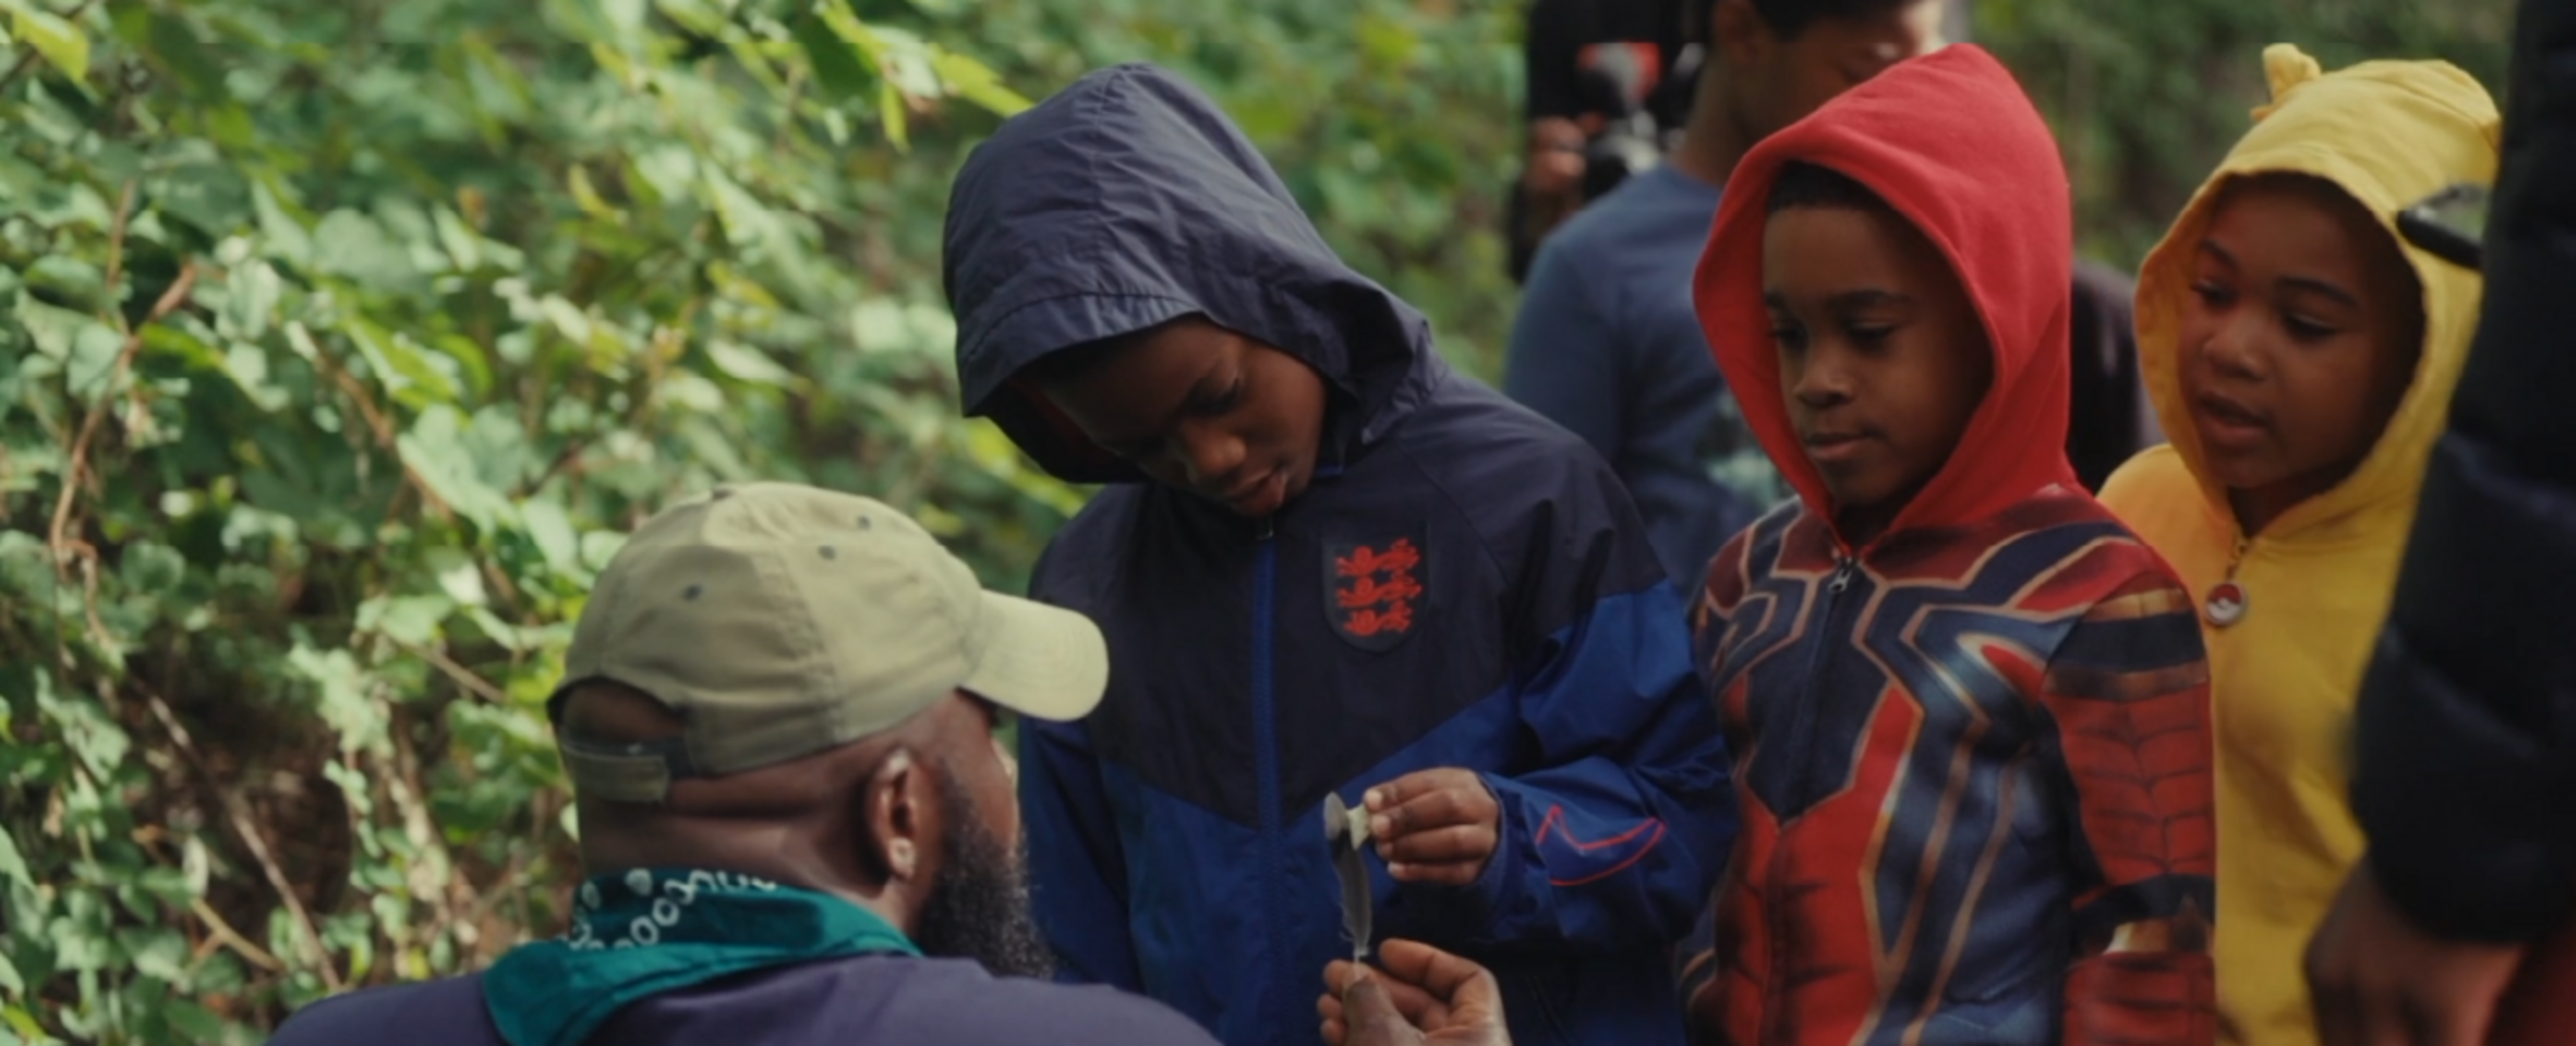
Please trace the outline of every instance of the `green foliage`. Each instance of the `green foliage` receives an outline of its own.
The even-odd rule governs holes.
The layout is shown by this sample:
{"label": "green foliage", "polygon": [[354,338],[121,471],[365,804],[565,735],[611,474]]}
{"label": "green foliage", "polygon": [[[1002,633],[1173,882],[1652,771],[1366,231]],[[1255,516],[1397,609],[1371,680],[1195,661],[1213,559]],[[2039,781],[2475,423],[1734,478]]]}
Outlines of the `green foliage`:
{"label": "green foliage", "polygon": [[2081,3],[2068,0],[1975,0],[1972,35],[2010,66],[2055,125],[2075,186],[2077,220],[2086,254],[2132,269],[2248,125],[2250,110],[2269,99],[2259,52],[2271,42],[2296,43],[2330,70],[2373,58],[2444,59],[2460,66],[2496,93],[2503,86],[2514,0],[2423,3],[2412,0],[2165,0],[2155,3]]}
{"label": "green foliage", "polygon": [[0,348],[0,717],[1,1024],[12,1038],[115,1042],[251,1042],[287,1007],[339,987],[451,971],[552,924],[570,863],[561,789],[540,706],[588,584],[630,525],[667,499],[729,479],[791,478],[873,493],[914,509],[1000,585],[1011,585],[1076,495],[1028,471],[995,431],[958,421],[932,245],[893,250],[893,227],[936,213],[937,196],[894,178],[910,122],[1026,105],[974,57],[830,4],[663,0],[428,0],[339,6],[247,0],[50,7],[12,3],[24,66],[5,86]]}
{"label": "green foliage", "polygon": [[588,585],[630,527],[669,499],[730,479],[787,478],[869,493],[914,511],[998,587],[1012,588],[1081,495],[1037,474],[991,426],[960,421],[937,264],[946,183],[968,147],[1005,115],[1095,65],[1146,56],[1184,67],[1240,113],[1338,246],[1432,307],[1467,317],[1452,349],[1489,362],[1507,316],[1492,219],[1517,133],[1507,121],[1459,122],[1456,112],[1506,111],[1514,76],[1508,5],[1366,0],[1326,13],[1284,0],[1222,14],[1191,0],[912,0],[356,0],[0,0],[9,13],[0,112],[0,735],[0,1042],[255,1042],[288,1010],[335,989],[457,971],[557,926],[573,863],[570,815],[541,710]]}

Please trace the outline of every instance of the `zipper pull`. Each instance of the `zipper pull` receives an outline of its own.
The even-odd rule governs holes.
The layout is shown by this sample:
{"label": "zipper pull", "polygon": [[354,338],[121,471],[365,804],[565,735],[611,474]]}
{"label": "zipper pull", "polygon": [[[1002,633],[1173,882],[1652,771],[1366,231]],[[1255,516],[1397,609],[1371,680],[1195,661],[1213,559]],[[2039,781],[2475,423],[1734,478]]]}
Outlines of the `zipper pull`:
{"label": "zipper pull", "polygon": [[2203,596],[2202,612],[2206,621],[2212,626],[2224,629],[2242,620],[2249,608],[2250,596],[2246,589],[2235,580],[2240,565],[2250,548],[2250,540],[2240,537],[2230,558],[2224,579]]}
{"label": "zipper pull", "polygon": [[1275,537],[1275,517],[1265,516],[1259,520],[1256,536],[1257,540],[1267,541]]}
{"label": "zipper pull", "polygon": [[1849,586],[1853,575],[1857,568],[1857,558],[1845,557],[1839,560],[1836,570],[1828,586],[1829,592],[1836,594],[1844,592]]}

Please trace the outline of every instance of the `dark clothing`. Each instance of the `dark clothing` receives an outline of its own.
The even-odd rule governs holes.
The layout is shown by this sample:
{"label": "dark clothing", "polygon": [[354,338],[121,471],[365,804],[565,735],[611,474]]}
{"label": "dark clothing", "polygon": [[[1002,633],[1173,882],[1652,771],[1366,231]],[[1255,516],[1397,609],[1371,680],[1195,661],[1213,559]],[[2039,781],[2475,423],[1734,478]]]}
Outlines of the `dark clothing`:
{"label": "dark clothing", "polygon": [[[848,1043],[898,1043],[904,1046],[984,1046],[1009,1043],[1044,1043],[1055,1046],[1210,1046],[1213,1040],[1183,1017],[1156,1003],[1102,988],[1080,988],[1024,979],[992,977],[971,961],[873,955],[758,971],[654,997],[624,1007],[588,1039],[592,1043],[640,1046],[723,1043],[732,1046],[837,1046]],[[479,974],[368,990],[317,1002],[292,1016],[270,1046],[506,1046],[489,1017]]]}
{"label": "dark clothing", "polygon": [[1712,356],[1691,302],[1691,279],[1722,195],[1719,188],[1669,165],[1636,176],[1571,219],[1542,245],[1520,305],[1507,353],[1504,392],[1582,438],[1607,460],[1635,500],[1661,561],[1679,584],[1696,588],[1710,559],[1729,538],[1789,496],[1785,483],[1748,430]]}
{"label": "dark clothing", "polygon": [[[947,289],[960,324],[958,369],[968,410],[990,415],[1039,462],[1065,478],[1112,482],[1054,539],[1037,568],[1031,594],[1091,616],[1107,637],[1113,670],[1103,706],[1085,723],[1023,727],[1022,791],[1038,920],[1070,976],[1142,991],[1196,1018],[1233,1046],[1313,1043],[1320,970],[1352,949],[1341,937],[1337,876],[1318,824],[1326,793],[1356,806],[1367,788],[1421,768],[1475,770],[1502,807],[1499,848],[1471,887],[1397,887],[1369,856],[1379,931],[1464,952],[1494,969],[1517,1043],[1678,1043],[1680,1010],[1664,964],[1717,871],[1731,829],[1723,752],[1688,656],[1682,606],[1615,477],[1573,437],[1446,367],[1420,314],[1334,257],[1260,155],[1201,93],[1157,68],[1126,66],[1097,73],[1005,124],[960,173],[948,223]],[[1056,421],[1012,376],[1044,356],[1193,313],[1298,357],[1324,376],[1332,397],[1313,485],[1270,519],[1258,522],[1142,477]]]}
{"label": "dark clothing", "polygon": [[1617,44],[1637,45],[1652,54],[1657,74],[1656,88],[1649,94],[1648,107],[1662,128],[1679,128],[1686,117],[1691,92],[1689,79],[1675,75],[1687,43],[1686,28],[1690,5],[1705,0],[1536,0],[1529,9],[1524,46],[1526,85],[1525,111],[1528,121],[1551,117],[1576,118],[1587,112],[1603,112],[1599,105],[1587,99],[1580,80],[1588,49]]}
{"label": "dark clothing", "polygon": [[2070,329],[2070,411],[2066,455],[2085,489],[2098,492],[2111,474],[2139,452],[2165,441],[2141,368],[2134,327],[2134,281],[2114,268],[2087,262],[2076,263]]}
{"label": "dark clothing", "polygon": [[2576,280],[2576,93],[2576,5],[2526,1],[2517,28],[2501,167],[2485,244],[2485,287],[2480,325],[2452,402],[2449,425],[2430,462],[2394,603],[2359,700],[2354,806],[2370,841],[2369,861],[2395,902],[2429,928],[2461,938],[2534,941],[2568,925],[2576,899],[2576,737],[2576,530],[2576,342],[2562,313],[2566,291]]}

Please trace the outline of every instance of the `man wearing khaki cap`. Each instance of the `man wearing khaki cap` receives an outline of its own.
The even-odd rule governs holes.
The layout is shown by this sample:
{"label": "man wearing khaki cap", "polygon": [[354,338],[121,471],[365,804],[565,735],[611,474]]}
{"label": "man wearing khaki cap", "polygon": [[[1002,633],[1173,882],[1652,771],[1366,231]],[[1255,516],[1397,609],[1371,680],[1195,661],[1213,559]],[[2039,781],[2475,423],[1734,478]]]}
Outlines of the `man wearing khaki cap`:
{"label": "man wearing khaki cap", "polygon": [[650,519],[606,568],[576,628],[564,682],[549,704],[577,801],[584,869],[568,935],[517,947],[482,974],[362,992],[301,1011],[273,1042],[282,1045],[363,1042],[370,1046],[889,1042],[1207,1045],[1213,1041],[1176,1013],[1143,999],[1043,982],[1048,956],[1028,920],[1011,765],[991,735],[999,715],[1079,719],[1099,701],[1108,674],[1102,637],[1081,615],[983,591],[970,571],[909,518],[869,499],[781,483],[723,488]]}

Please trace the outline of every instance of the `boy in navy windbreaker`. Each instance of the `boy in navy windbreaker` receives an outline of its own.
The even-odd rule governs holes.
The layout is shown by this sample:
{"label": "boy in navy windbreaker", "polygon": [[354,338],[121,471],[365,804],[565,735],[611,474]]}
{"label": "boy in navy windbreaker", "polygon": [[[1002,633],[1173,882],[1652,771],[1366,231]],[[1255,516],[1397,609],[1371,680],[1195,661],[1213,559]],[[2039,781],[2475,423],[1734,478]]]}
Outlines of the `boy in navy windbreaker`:
{"label": "boy in navy windbreaker", "polygon": [[1056,476],[1109,486],[1057,537],[1038,565],[1032,595],[1088,614],[1108,636],[1113,670],[1105,703],[1085,724],[1023,727],[1022,788],[1038,919],[1070,977],[1146,992],[1205,1023],[1232,1046],[1313,1042],[1315,978],[1328,960],[1349,954],[1319,812],[1328,792],[1371,809],[1376,935],[1418,938],[1477,957],[1497,973],[1517,1044],[1680,1042],[1668,956],[1718,872],[1733,826],[1722,742],[1691,661],[1683,608],[1615,477],[1581,442],[1445,366],[1419,313],[1338,261],[1246,138],[1200,92],[1151,66],[1100,71],[1004,125],[959,174],[946,227],[946,289],[959,322],[958,363],[966,411],[990,417]]}

